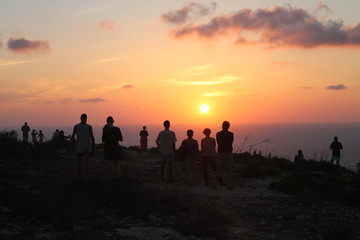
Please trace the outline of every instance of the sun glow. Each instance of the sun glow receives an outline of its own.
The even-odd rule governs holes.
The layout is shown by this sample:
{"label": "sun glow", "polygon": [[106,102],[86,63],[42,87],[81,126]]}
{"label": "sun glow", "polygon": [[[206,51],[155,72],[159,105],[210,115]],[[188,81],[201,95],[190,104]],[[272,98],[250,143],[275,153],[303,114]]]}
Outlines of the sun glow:
{"label": "sun glow", "polygon": [[201,113],[205,113],[209,112],[210,108],[208,105],[204,104],[203,103],[200,107],[200,111]]}

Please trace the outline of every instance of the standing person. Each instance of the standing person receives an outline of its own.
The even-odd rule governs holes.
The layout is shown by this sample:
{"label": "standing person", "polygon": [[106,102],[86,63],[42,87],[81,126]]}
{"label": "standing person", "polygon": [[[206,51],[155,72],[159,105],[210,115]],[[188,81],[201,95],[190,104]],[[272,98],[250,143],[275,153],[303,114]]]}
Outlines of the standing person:
{"label": "standing person", "polygon": [[32,143],[35,144],[37,143],[37,139],[38,133],[34,128],[31,133],[32,139]]}
{"label": "standing person", "polygon": [[46,141],[46,139],[42,131],[43,130],[39,130],[39,135],[38,136],[40,144],[41,143],[45,142],[44,141],[45,139]]}
{"label": "standing person", "polygon": [[184,140],[183,141],[180,147],[182,154],[183,159],[184,157],[184,164],[185,170],[184,183],[190,186],[194,184],[194,174],[196,167],[196,160],[198,155],[199,149],[198,141],[194,139],[193,138],[193,130],[189,129],[191,130],[187,130],[187,134],[188,138]]}
{"label": "standing person", "polygon": [[333,141],[330,146],[330,150],[332,150],[331,164],[332,163],[334,162],[332,161],[336,161],[336,165],[339,166],[339,162],[341,159],[340,154],[340,150],[344,149],[343,148],[342,143],[338,141],[338,137],[336,136],[335,136]]}
{"label": "standing person", "polygon": [[172,164],[174,156],[175,146],[176,141],[177,141],[175,133],[169,129],[170,127],[170,121],[166,120],[163,124],[165,129],[158,134],[156,141],[156,143],[159,149],[161,156],[162,160],[161,171],[161,180],[163,183],[164,179],[164,175],[165,165],[168,164],[168,181],[169,183],[173,182],[172,169]]}
{"label": "standing person", "polygon": [[[208,170],[208,165],[209,163],[216,176],[216,161],[215,163],[216,155],[216,149],[215,151],[216,145],[216,141],[214,138],[210,137],[211,131],[208,127],[203,130],[203,134],[206,136],[201,141],[201,157],[203,170],[203,174],[206,187],[207,186],[209,185],[207,168]],[[214,182],[214,186],[215,185],[215,181],[217,181],[220,179],[216,179]]]}
{"label": "standing person", "polygon": [[27,122],[26,121],[22,127],[21,128],[22,133],[23,132],[22,134],[23,138],[23,142],[26,142],[27,144],[28,141],[30,129],[30,127],[29,127]]}
{"label": "standing person", "polygon": [[113,117],[109,116],[106,121],[107,123],[103,128],[102,137],[102,141],[104,144],[104,159],[111,160],[112,160],[112,163],[111,174],[116,177],[121,177],[120,160],[122,160],[122,155],[121,146],[119,145],[119,141],[123,141],[122,133],[121,132],[120,128],[113,125],[114,121]]}
{"label": "standing person", "polygon": [[232,171],[233,157],[232,153],[233,149],[232,145],[234,140],[234,136],[232,132],[229,131],[230,125],[229,121],[224,121],[222,124],[222,131],[218,132],[216,135],[216,139],[218,146],[217,172],[217,178],[223,177],[222,176],[225,170],[227,173],[227,185],[229,190],[233,189],[233,176]]}
{"label": "standing person", "polygon": [[59,135],[60,134],[59,129],[56,129],[53,133],[52,140],[56,141],[58,139]]}
{"label": "standing person", "polygon": [[93,130],[91,125],[87,124],[87,116],[86,114],[82,114],[80,118],[81,122],[80,123],[75,125],[73,131],[71,138],[71,142],[75,143],[75,151],[77,155],[78,165],[78,176],[82,176],[82,164],[85,164],[85,167],[84,172],[85,170],[84,176],[88,176],[89,166],[89,159],[90,155],[94,152],[95,148],[95,141],[93,133]]}
{"label": "standing person", "polygon": [[146,126],[143,126],[143,130],[141,130],[139,135],[140,137],[140,148],[141,150],[145,150],[146,152],[147,148],[148,138],[148,133],[146,129]]}

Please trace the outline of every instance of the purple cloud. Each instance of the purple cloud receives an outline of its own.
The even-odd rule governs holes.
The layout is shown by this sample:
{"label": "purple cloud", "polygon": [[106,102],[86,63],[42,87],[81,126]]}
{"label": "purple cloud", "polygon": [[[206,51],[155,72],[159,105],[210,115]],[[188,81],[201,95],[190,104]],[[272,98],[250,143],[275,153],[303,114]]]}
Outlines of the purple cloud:
{"label": "purple cloud", "polygon": [[123,85],[122,88],[125,89],[129,89],[134,88],[134,85]]}
{"label": "purple cloud", "polygon": [[89,102],[93,103],[104,102],[108,101],[102,98],[99,97],[97,98],[81,99],[79,99],[79,102],[85,103],[89,103]]}
{"label": "purple cloud", "polygon": [[331,85],[326,87],[326,89],[330,90],[334,90],[336,91],[340,90],[344,90],[348,88],[343,84],[339,84],[337,85]]}
{"label": "purple cloud", "polygon": [[[322,20],[311,14],[307,11],[296,7],[287,6],[287,7],[262,8],[254,10],[248,9],[243,9],[232,14],[218,16],[213,18],[206,24],[197,24],[191,23],[177,27],[173,33],[175,38],[181,38],[194,35],[202,38],[211,39],[224,36],[233,35],[237,37],[236,44],[250,44],[259,43],[267,45],[270,47],[290,47],[311,48],[323,46],[351,46],[360,47],[360,23],[353,27],[344,24],[342,20]],[[243,32],[252,32],[260,35],[256,40],[246,38]]]}
{"label": "purple cloud", "polygon": [[190,19],[209,15],[210,14],[216,9],[217,5],[215,2],[211,2],[209,6],[205,6],[199,3],[195,2],[190,2],[184,7],[180,9],[173,11],[171,11],[161,16],[161,19],[165,22],[173,24],[182,24],[186,22]]}
{"label": "purple cloud", "polygon": [[20,38],[14,39],[16,38],[10,38],[7,43],[8,48],[13,52],[22,53],[37,52],[35,51],[40,52],[45,54],[51,51],[50,48],[49,41],[48,41],[28,40],[24,38]]}
{"label": "purple cloud", "polygon": [[98,28],[102,30],[113,31],[115,31],[117,23],[116,21],[106,20],[104,20],[99,23],[98,24]]}

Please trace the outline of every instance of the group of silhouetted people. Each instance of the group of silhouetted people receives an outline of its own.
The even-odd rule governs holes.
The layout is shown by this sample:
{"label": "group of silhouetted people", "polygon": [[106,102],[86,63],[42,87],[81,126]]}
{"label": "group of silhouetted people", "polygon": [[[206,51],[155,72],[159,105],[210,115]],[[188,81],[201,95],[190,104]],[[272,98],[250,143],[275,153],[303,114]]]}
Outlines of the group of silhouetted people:
{"label": "group of silhouetted people", "polygon": [[[193,139],[194,132],[191,129],[187,130],[187,138],[183,140],[178,150],[178,154],[183,161],[184,167],[184,173],[183,182],[187,185],[193,185],[196,172],[196,164],[199,159],[202,164],[204,182],[206,186],[212,185],[215,189],[219,184],[225,184],[221,181],[226,179],[226,184],[229,189],[233,189],[233,148],[234,134],[229,131],[230,124],[227,120],[222,123],[222,130],[216,133],[216,138],[211,137],[211,131],[208,127],[203,130],[204,137],[201,141],[200,147],[197,140]],[[63,131],[56,130],[53,134],[53,140],[62,141],[66,141],[70,143],[77,156],[77,170],[79,176],[87,176],[89,168],[89,158],[95,150],[95,140],[92,126],[87,123],[87,116],[85,113],[80,115],[80,123],[76,124],[73,129],[72,135],[66,136]],[[112,161],[111,175],[116,176],[121,176],[120,162],[123,158],[122,148],[119,143],[124,140],[120,128],[115,126],[113,117],[108,116],[102,132],[102,141],[104,144],[104,159]],[[173,163],[176,152],[176,143],[177,139],[174,131],[170,130],[170,121],[167,120],[162,123],[165,129],[159,132],[156,141],[161,157],[161,165],[160,178],[162,182],[165,182],[165,169],[167,164],[167,182],[171,183],[174,181],[173,174]],[[329,147],[332,151],[331,164],[335,161],[338,166],[340,159],[340,152],[343,148],[342,144],[338,141],[338,137],[335,136],[333,141]],[[139,134],[140,138],[140,149],[146,151],[148,143],[148,133],[145,125]],[[37,137],[40,143],[44,142],[45,137],[40,129],[39,134],[34,128],[31,133],[33,144],[37,143]],[[23,135],[23,142],[28,142],[30,128],[26,122],[21,128]],[[302,150],[298,150],[298,154],[294,157],[294,162],[301,162],[305,160]],[[214,173],[214,177],[209,180],[208,171],[209,165]]]}
{"label": "group of silhouetted people", "polygon": [[[224,121],[222,125],[222,130],[216,134],[216,139],[210,137],[211,131],[208,127],[203,132],[205,136],[201,141],[201,153],[200,157],[202,162],[205,185],[209,186],[208,172],[207,172],[209,164],[212,168],[215,176],[212,182],[212,185],[215,189],[219,183],[222,184],[222,180],[225,172],[226,174],[227,185],[229,189],[233,189],[233,183],[232,164],[233,160],[232,155],[233,148],[234,134],[229,131],[230,124],[228,121]],[[172,163],[174,159],[175,151],[176,136],[174,132],[170,130],[170,123],[167,119],[163,124],[165,129],[158,134],[156,140],[161,156],[162,163],[161,168],[161,181],[165,182],[165,168],[168,164],[168,178],[167,182],[171,183],[173,182]],[[196,172],[196,164],[200,151],[198,141],[193,138],[193,130],[189,129],[187,132],[187,138],[183,140],[178,150],[180,156],[183,160],[184,166],[184,184],[189,185],[194,185],[194,176]],[[218,154],[216,154],[216,142],[218,146]]]}
{"label": "group of silhouetted people", "polygon": [[[29,132],[32,138],[32,143],[35,144],[39,143],[43,143],[46,139],[41,129],[38,133],[36,129],[31,130],[29,126],[27,122],[26,121],[22,127],[21,126],[22,136],[22,140],[24,143],[28,143],[29,139]],[[30,132],[31,131],[31,134]]]}
{"label": "group of silhouetted people", "polygon": [[[341,159],[341,155],[340,153],[343,148],[343,147],[342,143],[338,141],[338,137],[336,136],[335,136],[333,141],[330,146],[330,150],[332,151],[332,155],[330,161],[332,164],[335,160],[337,166],[339,166],[339,163]],[[299,148],[297,155],[295,155],[294,160],[295,163],[297,163],[305,161],[304,155],[302,150],[300,149]]]}

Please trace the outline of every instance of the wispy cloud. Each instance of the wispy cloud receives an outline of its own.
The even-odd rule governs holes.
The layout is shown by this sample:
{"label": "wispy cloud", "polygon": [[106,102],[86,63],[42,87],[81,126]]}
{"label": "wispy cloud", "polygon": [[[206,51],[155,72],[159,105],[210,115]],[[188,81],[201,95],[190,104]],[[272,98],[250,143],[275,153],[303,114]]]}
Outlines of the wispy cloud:
{"label": "wispy cloud", "polygon": [[100,97],[95,98],[81,99],[79,99],[79,102],[86,103],[95,103],[102,102],[106,102],[107,100]]}
{"label": "wispy cloud", "polygon": [[226,76],[215,77],[211,80],[207,80],[191,81],[172,81],[178,83],[176,84],[187,85],[216,85],[229,83],[241,79],[241,78],[236,76],[230,75]]}
{"label": "wispy cloud", "polygon": [[203,16],[206,16],[212,13],[213,13],[217,6],[218,5],[214,2],[213,2],[208,5],[207,6],[200,3],[195,2],[191,2],[186,4],[187,5],[182,8],[177,10],[171,11],[161,16],[161,19],[165,22],[173,24],[182,24],[188,21],[189,20],[193,20]]}
{"label": "wispy cloud", "polygon": [[134,88],[134,85],[133,85],[127,84],[129,85],[123,85],[122,88],[125,89],[130,89]]}
{"label": "wispy cloud", "polygon": [[185,69],[181,71],[180,76],[185,77],[191,77],[203,75],[207,73],[212,66],[211,64],[205,64],[203,65],[197,66]]}
{"label": "wispy cloud", "polygon": [[235,93],[231,91],[213,91],[211,92],[205,92],[203,95],[207,97],[211,97],[224,96],[232,95]]}
{"label": "wispy cloud", "polygon": [[292,65],[295,63],[284,61],[275,61],[271,62],[271,65]]}
{"label": "wispy cloud", "polygon": [[112,62],[118,60],[118,58],[116,57],[111,57],[109,58],[105,58],[92,61],[86,63],[83,65],[94,65],[104,63]]}
{"label": "wispy cloud", "polygon": [[104,30],[111,31],[115,31],[117,24],[117,22],[116,21],[108,20],[104,20],[102,21],[97,25],[99,29]]}
{"label": "wispy cloud", "polygon": [[14,52],[21,53],[39,52],[45,54],[50,52],[51,51],[49,41],[30,40],[23,38],[15,38],[11,37],[8,41],[7,43],[8,49]]}
{"label": "wispy cloud", "polygon": [[348,88],[343,84],[339,84],[337,85],[331,85],[326,87],[326,89],[330,90],[334,90],[336,91],[340,90],[344,90]]}
{"label": "wispy cloud", "polygon": [[177,81],[178,84],[185,85],[215,85],[227,83],[232,82],[232,80],[215,80],[211,81]]}
{"label": "wispy cloud", "polygon": [[[257,43],[264,44],[270,47],[287,47],[310,48],[325,46],[339,47],[342,46],[360,46],[360,23],[353,27],[344,24],[343,20],[324,20],[306,10],[294,7],[289,5],[284,7],[262,8],[254,10],[248,9],[243,9],[231,14],[225,15],[220,15],[213,18],[206,24],[198,24],[192,23],[184,24],[173,30],[174,37],[179,38],[195,35],[201,38],[212,39],[232,35],[237,37],[236,43],[239,44]],[[259,37],[254,40],[246,38],[244,32],[256,33]],[[318,8],[326,9],[325,4]]]}
{"label": "wispy cloud", "polygon": [[11,65],[15,65],[27,63],[34,62],[32,61],[15,61],[17,60],[12,61],[0,60],[0,67],[5,66]]}

